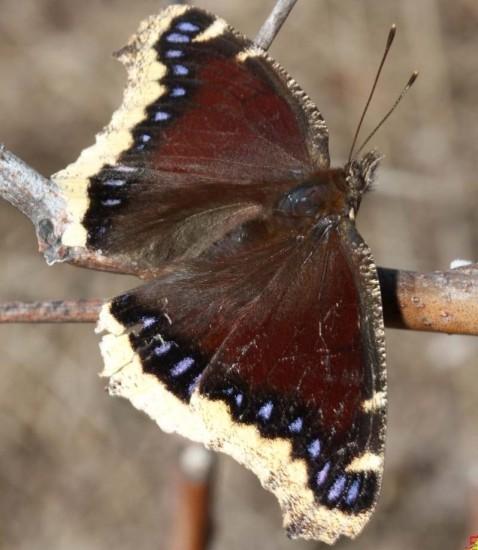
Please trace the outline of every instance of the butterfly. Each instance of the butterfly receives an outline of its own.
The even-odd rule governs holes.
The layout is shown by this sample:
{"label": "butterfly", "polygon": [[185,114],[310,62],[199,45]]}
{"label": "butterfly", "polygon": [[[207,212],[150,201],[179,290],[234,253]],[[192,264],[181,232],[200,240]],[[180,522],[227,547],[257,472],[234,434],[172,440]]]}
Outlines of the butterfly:
{"label": "butterfly", "polygon": [[341,535],[355,537],[369,520],[376,503],[382,478],[386,416],[386,387],[384,334],[380,290],[373,256],[356,229],[355,219],[362,197],[373,182],[380,156],[373,151],[339,169],[330,169],[327,125],[310,99],[276,62],[223,20],[196,7],[176,5],[146,20],[117,57],[127,67],[128,79],[122,103],[109,124],[75,162],[53,177],[68,198],[70,223],[62,238],[65,245],[83,247],[129,264],[136,270],[151,273],[151,280],[104,305],[97,328],[103,334],[100,345],[110,394],[125,397],[155,420],[164,431],[177,433],[230,455],[257,474],[262,484],[278,497],[288,535],[333,543]]}

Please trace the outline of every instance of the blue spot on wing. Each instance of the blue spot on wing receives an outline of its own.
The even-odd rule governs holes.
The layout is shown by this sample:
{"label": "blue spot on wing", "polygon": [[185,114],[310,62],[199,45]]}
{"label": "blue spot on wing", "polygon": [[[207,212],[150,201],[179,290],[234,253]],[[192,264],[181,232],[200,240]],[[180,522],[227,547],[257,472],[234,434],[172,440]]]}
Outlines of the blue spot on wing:
{"label": "blue spot on wing", "polygon": [[273,407],[273,402],[269,401],[262,405],[257,414],[260,417],[264,420],[269,420],[270,417],[272,413]]}
{"label": "blue spot on wing", "polygon": [[170,59],[179,58],[183,56],[184,54],[185,53],[181,50],[173,49],[166,51],[165,56]]}
{"label": "blue spot on wing", "polygon": [[171,43],[187,43],[190,41],[190,37],[186,35],[179,33],[174,32],[167,35],[166,40]]}
{"label": "blue spot on wing", "polygon": [[342,474],[336,479],[329,490],[328,495],[328,500],[333,502],[337,501],[342,494],[345,488],[346,482],[346,476]]}
{"label": "blue spot on wing", "polygon": [[330,469],[330,462],[327,462],[318,473],[317,475],[316,482],[317,480],[317,485],[320,486],[325,482]]}
{"label": "blue spot on wing", "polygon": [[177,29],[183,32],[196,32],[200,30],[200,27],[197,25],[187,21],[182,21],[184,22],[181,22],[176,25]]}
{"label": "blue spot on wing", "polygon": [[184,76],[188,75],[189,71],[189,70],[186,66],[179,64],[177,64],[173,66],[173,73],[177,76]]}
{"label": "blue spot on wing", "polygon": [[288,428],[291,433],[300,433],[303,427],[303,420],[300,416],[294,420],[294,421],[290,423]]}
{"label": "blue spot on wing", "polygon": [[108,179],[103,182],[103,185],[111,187],[122,187],[124,184],[125,186],[126,181],[121,179]]}
{"label": "blue spot on wing", "polygon": [[359,494],[360,486],[361,484],[359,479],[357,479],[353,481],[348,490],[346,498],[346,502],[348,505],[352,505],[356,500]]}
{"label": "blue spot on wing", "polygon": [[178,86],[175,86],[171,91],[170,95],[173,97],[182,97],[186,95],[186,89],[182,87]]}
{"label": "blue spot on wing", "polygon": [[171,341],[167,341],[161,344],[161,345],[154,348],[154,354],[159,357],[160,356],[164,355],[170,351],[172,347],[173,343]]}
{"label": "blue spot on wing", "polygon": [[320,454],[321,448],[321,444],[319,439],[316,439],[310,443],[307,448],[307,450],[309,454],[312,458],[317,458]]}
{"label": "blue spot on wing", "polygon": [[164,111],[157,111],[154,116],[154,120],[157,121],[164,121],[168,120],[171,116],[170,114]]}
{"label": "blue spot on wing", "polygon": [[144,328],[149,328],[158,322],[158,320],[156,317],[150,316],[143,316],[141,319],[142,324]]}
{"label": "blue spot on wing", "polygon": [[122,203],[121,199],[105,199],[100,202],[105,206],[116,206]]}
{"label": "blue spot on wing", "polygon": [[174,378],[181,375],[188,371],[190,367],[192,367],[195,361],[192,357],[185,357],[185,358],[179,361],[171,370],[171,374]]}
{"label": "blue spot on wing", "polygon": [[191,395],[198,384],[200,380],[201,376],[201,374],[195,377],[192,382],[188,387],[188,391],[189,395]]}

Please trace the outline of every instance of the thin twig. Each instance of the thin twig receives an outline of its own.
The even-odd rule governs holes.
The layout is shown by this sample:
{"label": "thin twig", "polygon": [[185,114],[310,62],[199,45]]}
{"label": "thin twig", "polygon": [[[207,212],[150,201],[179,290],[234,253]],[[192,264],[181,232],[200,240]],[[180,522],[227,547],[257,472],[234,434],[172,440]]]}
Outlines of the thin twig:
{"label": "thin twig", "polygon": [[268,50],[272,43],[297,1],[298,0],[278,0],[275,5],[271,13],[259,31],[254,41],[255,44],[265,50]]}
{"label": "thin twig", "polygon": [[[379,268],[379,275],[384,306],[384,318],[387,327],[394,328],[454,334],[478,335],[478,263],[466,267],[443,272],[421,273]],[[18,302],[0,304],[0,323],[41,322],[96,322],[103,300],[93,300],[38,302],[29,304]]]}
{"label": "thin twig", "polygon": [[0,304],[0,323],[93,323],[97,321],[100,309],[104,301],[99,299],[63,300],[46,301],[27,303],[17,301]]}
{"label": "thin twig", "polygon": [[212,529],[211,521],[212,511],[211,507],[215,468],[217,460],[217,454],[205,449],[202,445],[190,444],[182,451],[179,461],[179,470],[176,479],[176,487],[174,492],[177,496],[175,505],[176,509],[174,514],[172,538],[170,546],[171,550],[206,550]]}

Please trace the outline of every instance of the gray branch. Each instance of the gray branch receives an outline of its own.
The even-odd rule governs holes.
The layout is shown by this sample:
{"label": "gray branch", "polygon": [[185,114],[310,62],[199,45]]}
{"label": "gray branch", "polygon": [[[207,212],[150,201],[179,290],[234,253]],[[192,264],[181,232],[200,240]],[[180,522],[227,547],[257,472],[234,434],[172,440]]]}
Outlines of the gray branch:
{"label": "gray branch", "polygon": [[278,0],[275,5],[271,13],[259,31],[255,39],[255,44],[265,50],[268,50],[272,43],[297,1],[298,0]]}
{"label": "gray branch", "polygon": [[50,180],[45,178],[0,144],[0,195],[31,220],[34,226],[37,236],[40,250],[49,264],[67,259],[68,252],[61,244],[61,236],[68,221],[65,200],[57,184]]}

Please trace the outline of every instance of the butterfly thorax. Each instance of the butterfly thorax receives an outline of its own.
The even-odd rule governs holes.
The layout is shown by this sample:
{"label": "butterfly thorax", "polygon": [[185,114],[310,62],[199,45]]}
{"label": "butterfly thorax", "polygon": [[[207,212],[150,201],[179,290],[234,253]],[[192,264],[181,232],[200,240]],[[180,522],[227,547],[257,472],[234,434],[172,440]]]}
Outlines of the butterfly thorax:
{"label": "butterfly thorax", "polygon": [[296,186],[280,198],[278,205],[278,211],[282,214],[292,218],[306,218],[321,219],[325,217],[349,217],[354,219],[359,208],[362,196],[371,186],[374,180],[376,168],[380,160],[378,152],[372,151],[359,160],[353,160],[346,164],[344,168],[327,169],[318,171],[305,181]]}

